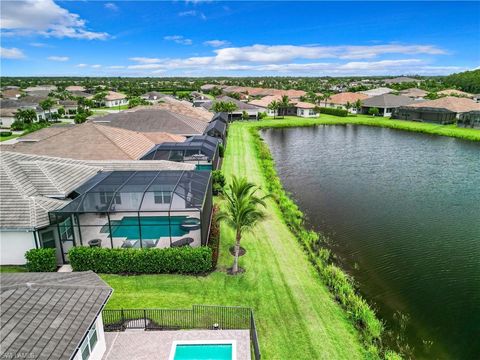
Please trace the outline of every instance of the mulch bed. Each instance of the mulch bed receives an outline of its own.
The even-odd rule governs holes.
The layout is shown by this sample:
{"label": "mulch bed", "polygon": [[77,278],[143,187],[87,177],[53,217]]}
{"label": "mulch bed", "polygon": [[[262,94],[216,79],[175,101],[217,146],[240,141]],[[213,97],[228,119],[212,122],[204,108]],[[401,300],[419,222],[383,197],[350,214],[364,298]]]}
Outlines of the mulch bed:
{"label": "mulch bed", "polygon": [[227,274],[232,275],[236,275],[241,274],[245,272],[245,269],[240,267],[238,267],[238,272],[235,274],[232,273],[232,269],[231,267],[227,269]]}
{"label": "mulch bed", "polygon": [[[245,255],[246,251],[246,249],[242,247],[240,247],[239,252],[239,256],[241,256]],[[234,256],[235,247],[233,246],[232,245],[229,249],[229,250],[232,256],[233,254]]]}

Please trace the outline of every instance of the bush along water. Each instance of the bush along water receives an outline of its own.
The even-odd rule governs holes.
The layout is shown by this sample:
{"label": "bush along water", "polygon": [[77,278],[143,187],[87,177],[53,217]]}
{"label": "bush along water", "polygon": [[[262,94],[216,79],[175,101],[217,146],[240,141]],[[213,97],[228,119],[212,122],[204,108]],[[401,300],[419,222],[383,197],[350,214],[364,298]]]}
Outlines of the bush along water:
{"label": "bush along water", "polygon": [[249,131],[254,140],[255,148],[259,162],[265,178],[268,179],[266,186],[272,197],[278,205],[286,224],[301,244],[306,252],[309,259],[320,275],[338,303],[344,308],[352,321],[359,330],[368,353],[374,359],[382,358],[389,359],[401,359],[400,355],[388,349],[383,349],[382,342],[382,337],[384,330],[384,323],[376,317],[375,312],[363,298],[359,295],[354,286],[353,279],[331,261],[331,252],[324,246],[325,238],[319,233],[306,229],[304,225],[304,215],[284,189],[276,172],[273,159],[267,144],[261,138],[258,132],[258,127],[251,127]]}

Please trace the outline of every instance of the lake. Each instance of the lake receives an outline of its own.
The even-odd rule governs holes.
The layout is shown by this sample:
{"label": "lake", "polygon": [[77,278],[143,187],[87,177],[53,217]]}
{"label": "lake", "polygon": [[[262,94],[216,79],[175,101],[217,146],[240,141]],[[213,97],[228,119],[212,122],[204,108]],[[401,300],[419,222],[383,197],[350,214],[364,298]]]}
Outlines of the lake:
{"label": "lake", "polygon": [[269,145],[281,180],[308,218],[308,225],[328,236],[331,248],[341,266],[354,277],[362,294],[378,311],[380,317],[386,321],[388,328],[405,337],[416,359],[480,359],[480,144],[457,139],[372,127],[347,125],[343,126],[320,126],[305,128],[267,129],[260,133]]}

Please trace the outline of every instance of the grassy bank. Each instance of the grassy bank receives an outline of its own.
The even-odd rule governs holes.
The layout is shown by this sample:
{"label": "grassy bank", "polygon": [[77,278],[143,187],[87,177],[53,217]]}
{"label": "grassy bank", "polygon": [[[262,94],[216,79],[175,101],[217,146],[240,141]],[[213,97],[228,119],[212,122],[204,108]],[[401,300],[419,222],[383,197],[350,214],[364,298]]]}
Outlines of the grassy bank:
{"label": "grassy bank", "polygon": [[256,123],[252,122],[249,126],[258,126],[263,128],[293,126],[297,126],[327,125],[342,125],[347,124],[383,127],[413,132],[444,136],[453,137],[474,141],[480,141],[480,129],[459,128],[454,125],[442,125],[400,120],[393,120],[381,117],[371,117],[366,115],[350,116],[343,118],[325,114],[322,114],[319,118],[307,119],[295,117],[288,117],[275,119],[269,118]]}
{"label": "grassy bank", "polygon": [[0,265],[0,273],[4,273],[21,272],[26,272],[27,270],[25,266],[19,265]]}
{"label": "grassy bank", "polygon": [[[115,290],[112,298],[107,305],[108,308],[126,308],[163,307],[176,308],[189,307],[193,304],[211,304],[249,306],[254,308],[259,333],[262,356],[266,359],[358,359],[367,358],[358,332],[352,324],[348,316],[335,301],[295,237],[284,222],[277,204],[272,198],[268,202],[267,219],[257,227],[254,234],[247,234],[241,242],[248,252],[240,260],[240,265],[248,270],[245,274],[235,277],[229,276],[223,271],[231,265],[232,258],[228,251],[234,240],[232,232],[222,226],[219,270],[205,277],[197,277],[173,275],[148,275],[129,277],[114,275],[101,275]],[[266,189],[267,185],[258,161],[254,139],[249,130],[249,125],[261,123],[236,123],[230,128],[224,168],[228,180],[233,174],[245,177]]]}

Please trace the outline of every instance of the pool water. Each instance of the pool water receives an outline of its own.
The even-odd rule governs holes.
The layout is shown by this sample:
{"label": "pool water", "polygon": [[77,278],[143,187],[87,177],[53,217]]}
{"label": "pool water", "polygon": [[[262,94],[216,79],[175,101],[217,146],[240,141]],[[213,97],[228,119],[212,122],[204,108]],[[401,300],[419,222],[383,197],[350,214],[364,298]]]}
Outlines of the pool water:
{"label": "pool water", "polygon": [[232,344],[182,344],[180,345],[176,345],[174,360],[232,360]]}
{"label": "pool water", "polygon": [[[188,216],[175,216],[171,217],[165,216],[144,216],[140,218],[141,226],[141,231],[142,239],[158,239],[162,237],[177,237],[184,236],[190,232],[181,228],[181,224]],[[140,230],[138,224],[138,217],[125,217],[118,221],[111,221],[112,233],[112,237],[125,237],[130,240],[140,239]]]}
{"label": "pool water", "polygon": [[210,164],[197,164],[196,166],[196,170],[199,170],[212,171],[212,165]]}

